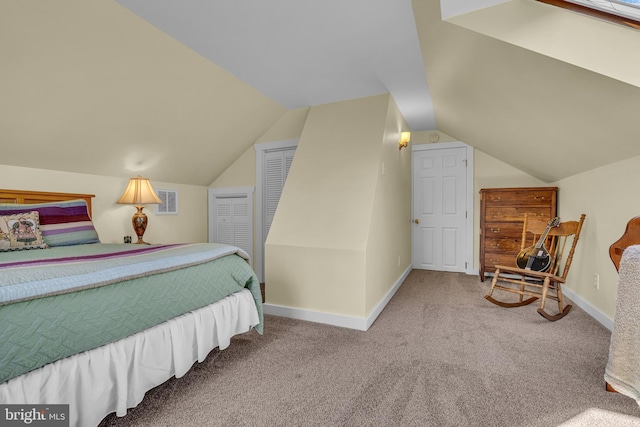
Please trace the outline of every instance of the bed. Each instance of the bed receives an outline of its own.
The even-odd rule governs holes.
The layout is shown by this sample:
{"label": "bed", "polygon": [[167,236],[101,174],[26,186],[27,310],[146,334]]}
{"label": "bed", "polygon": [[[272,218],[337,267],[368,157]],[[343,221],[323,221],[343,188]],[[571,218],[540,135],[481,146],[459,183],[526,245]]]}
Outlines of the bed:
{"label": "bed", "polygon": [[640,405],[640,350],[640,324],[638,320],[640,313],[640,298],[637,290],[640,285],[640,217],[635,217],[629,221],[621,238],[610,246],[609,251],[610,257],[619,273],[616,302],[608,360],[604,376],[607,390],[621,393],[634,399]]}
{"label": "bed", "polygon": [[247,254],[237,247],[213,243],[150,245],[102,244],[91,221],[91,195],[0,190],[0,404],[39,405],[68,404],[70,426],[95,426],[110,412],[122,416],[143,399],[145,392],[174,376],[183,376],[196,361],[202,362],[213,348],[225,349],[232,336],[254,330],[263,333],[262,300],[258,280],[249,263]]}

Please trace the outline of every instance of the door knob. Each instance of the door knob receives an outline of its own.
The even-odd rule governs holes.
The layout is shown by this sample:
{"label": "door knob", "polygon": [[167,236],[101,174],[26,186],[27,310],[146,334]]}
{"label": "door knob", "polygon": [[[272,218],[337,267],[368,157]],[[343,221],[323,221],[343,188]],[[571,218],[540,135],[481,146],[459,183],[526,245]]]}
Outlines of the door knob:
{"label": "door knob", "polygon": [[419,224],[419,219],[416,219],[414,220],[415,224]]}

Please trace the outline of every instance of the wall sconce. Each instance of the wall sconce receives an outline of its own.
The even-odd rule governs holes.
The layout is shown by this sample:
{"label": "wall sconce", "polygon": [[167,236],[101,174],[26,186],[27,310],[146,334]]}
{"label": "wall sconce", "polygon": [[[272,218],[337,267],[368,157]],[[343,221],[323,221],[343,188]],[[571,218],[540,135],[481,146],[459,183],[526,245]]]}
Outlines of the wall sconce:
{"label": "wall sconce", "polygon": [[137,208],[137,212],[132,216],[132,224],[138,238],[137,244],[149,244],[143,241],[143,235],[146,229],[148,221],[146,214],[142,212],[143,208],[145,204],[161,204],[162,200],[157,195],[147,178],[142,178],[140,175],[136,178],[131,178],[127,187],[123,194],[118,201],[117,204],[129,204],[133,205]]}
{"label": "wall sconce", "polygon": [[412,133],[407,131],[405,132],[401,132],[400,135],[400,139],[398,143],[399,145],[399,151],[403,148],[407,147],[408,144],[410,140],[411,134]]}

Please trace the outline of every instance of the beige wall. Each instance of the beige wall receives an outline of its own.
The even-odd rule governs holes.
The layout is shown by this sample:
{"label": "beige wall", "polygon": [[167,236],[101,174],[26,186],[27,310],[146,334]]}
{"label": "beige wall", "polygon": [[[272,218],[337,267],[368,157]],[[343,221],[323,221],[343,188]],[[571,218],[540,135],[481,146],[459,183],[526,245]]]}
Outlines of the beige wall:
{"label": "beige wall", "polygon": [[[127,178],[132,171],[143,170],[151,180],[207,186],[231,164],[287,111],[284,107],[179,42],[114,1],[65,0],[54,3],[7,0],[0,2],[0,50],[3,64],[0,68],[0,144],[11,149],[3,150],[1,163],[11,165]],[[29,147],[28,156],[21,147]]]}
{"label": "beige wall", "polygon": [[[152,206],[145,209],[151,220],[145,239],[152,242],[195,242],[207,240],[207,184],[216,188],[255,186],[255,150],[251,144],[303,137],[315,160],[340,161],[339,167],[324,171],[325,187],[317,188],[315,164],[309,160],[298,172],[300,185],[283,220],[302,230],[305,218],[297,213],[310,211],[316,228],[292,242],[286,232],[279,236],[279,254],[297,259],[303,268],[283,263],[281,271],[285,285],[280,300],[333,312],[366,314],[397,271],[397,255],[403,268],[407,262],[403,236],[388,251],[379,249],[393,236],[405,234],[401,224],[409,148],[399,153],[392,150],[397,114],[385,96],[288,111],[115,3],[72,0],[55,4],[12,1],[0,4],[3,28],[9,37],[0,39],[7,66],[0,68],[4,91],[0,101],[4,163],[79,172],[73,173],[0,165],[0,188],[94,193],[94,221],[103,242],[122,242],[122,236],[134,234],[129,221],[135,208],[115,204],[133,170],[142,167],[165,180],[202,183],[206,186],[152,181],[155,187],[179,190],[179,215],[156,216]],[[558,185],[561,218],[574,218],[587,213],[584,232],[567,287],[608,316],[612,316],[618,279],[607,254],[608,246],[620,236],[628,219],[638,214],[639,203],[630,184],[638,181],[639,158],[619,159],[637,155],[636,124],[639,55],[626,55],[637,42],[634,31],[567,14],[538,3],[519,0],[440,23],[438,2],[414,0],[414,12],[439,127],[457,135],[456,139],[438,131],[414,132],[411,144],[462,140],[485,149],[475,151],[475,180],[474,263],[478,261],[478,190],[487,187]],[[592,31],[613,29],[578,49],[547,42],[560,40],[550,25]],[[541,177],[593,168],[606,161],[620,161],[550,183],[543,182],[485,153],[525,169],[536,164]],[[326,197],[331,188],[339,188],[343,197],[328,218],[320,214],[328,207],[315,201],[315,191]],[[535,154],[548,161],[536,162],[522,155],[524,149],[544,145]],[[322,234],[332,227],[340,231],[338,247]],[[335,285],[334,275],[355,283],[348,291]],[[319,273],[308,288],[297,282]],[[593,273],[600,274],[600,290],[593,288]],[[27,157],[18,147],[35,147]],[[300,256],[298,246],[305,246],[306,257]],[[345,291],[349,306],[340,306]],[[315,121],[306,126],[311,110]],[[388,175],[380,175],[383,161]],[[614,54],[616,61],[600,60]],[[324,296],[327,285],[336,287]]]}
{"label": "beige wall", "polygon": [[[210,184],[210,188],[243,187],[256,185],[256,164],[255,147],[252,145],[232,164],[219,176]],[[307,115],[309,111],[308,107],[298,109],[290,110],[284,115],[255,142],[262,143],[282,141],[299,138],[302,132]]]}
{"label": "beige wall", "polygon": [[228,168],[210,185],[210,188],[219,188],[240,187],[255,186],[256,182],[256,158],[254,146],[251,146]]}
{"label": "beige wall", "polygon": [[411,252],[411,196],[411,146],[398,150],[399,132],[409,130],[393,99],[389,98],[388,110],[380,154],[378,171],[366,249],[366,274],[365,279],[366,299],[365,314],[370,315],[389,291],[391,286],[398,280],[412,263]]}
{"label": "beige wall", "polygon": [[[282,299],[275,299],[278,291],[272,287],[267,301],[271,303],[287,303],[294,307],[317,309],[314,305],[300,302],[321,297],[313,292],[326,289],[322,286],[306,289],[303,284],[307,280],[305,271],[316,276],[327,265],[341,264],[349,258],[355,266],[363,266],[367,271],[363,286],[366,295],[363,301],[357,304],[362,313],[368,313],[392,283],[398,272],[397,255],[401,260],[400,270],[407,267],[410,262],[410,248],[406,249],[399,242],[399,248],[373,255],[382,247],[388,247],[387,240],[374,232],[367,239],[370,259],[377,258],[377,263],[369,263],[367,258],[362,258],[360,251],[334,249],[329,257],[327,250],[307,249],[308,257],[301,257],[297,246],[282,247],[278,248],[285,258],[297,259],[304,268],[291,268],[291,263],[281,271],[291,286],[280,289]],[[581,212],[572,212],[566,207],[573,205],[573,198],[588,197],[579,206],[593,206],[589,199],[601,192],[609,197],[615,197],[609,189],[612,171],[626,170],[616,165],[597,170],[555,183],[544,182],[478,150],[474,150],[474,268],[478,269],[479,227],[479,192],[480,188],[543,186],[560,186],[560,217],[577,218]],[[606,247],[591,252],[591,232],[596,232],[590,224],[595,222],[594,213],[586,211],[588,219],[568,287],[607,316],[612,317],[618,275],[610,264],[606,250],[609,244],[618,238],[627,220],[634,215],[624,201],[625,208],[621,209],[604,237]],[[395,213],[395,220],[388,219],[393,215],[382,211],[378,193],[386,191],[390,188],[405,188],[410,191],[410,178],[403,175],[411,170],[410,159],[403,157],[411,148],[399,152],[396,147],[396,130],[390,131],[391,126],[387,123],[378,172],[372,179],[377,181],[371,218],[372,224],[377,221],[400,225],[404,216],[410,218],[410,199],[405,208],[406,212]],[[226,187],[255,185],[255,149],[248,150],[217,180],[213,183],[211,187]],[[278,127],[271,130],[260,142],[291,139],[300,136],[304,131],[311,132],[311,128],[304,128],[309,109],[293,111]],[[457,139],[436,130],[412,133],[411,144],[453,141]],[[356,284],[355,271],[348,267],[341,269],[332,268],[327,274],[347,277]],[[334,300],[324,308],[329,312],[349,312],[348,308],[339,306]],[[593,271],[601,275],[601,287],[599,291],[592,290]],[[586,180],[595,180],[597,185],[586,190],[582,183]],[[350,290],[355,292],[351,297],[360,299],[360,293],[356,287]],[[383,180],[380,172],[384,162],[387,175]],[[324,263],[318,263],[315,259],[320,254],[324,254]],[[299,190],[310,197],[311,187]],[[400,119],[388,114],[386,118],[387,122]],[[600,206],[605,213],[611,203]],[[307,169],[303,168],[297,172],[306,176]],[[324,138],[318,138],[318,144],[326,144]],[[634,174],[632,161],[628,173]],[[580,265],[589,266],[585,273]],[[595,264],[598,252],[601,259]],[[383,269],[391,274],[380,274]],[[336,278],[331,277],[326,280],[330,282]],[[310,175],[303,180],[312,179]]]}
{"label": "beige wall", "polygon": [[299,138],[304,128],[306,120],[310,110],[310,106],[288,111],[270,128],[255,142],[258,143],[262,143],[282,141]]}
{"label": "beige wall", "polygon": [[[342,295],[327,297],[322,308],[328,312],[350,312],[367,313],[393,282],[394,275],[398,272],[397,255],[401,256],[401,269],[407,267],[411,251],[398,240],[393,248],[378,253],[392,235],[403,235],[402,218],[411,214],[402,203],[405,185],[410,192],[410,178],[405,177],[410,168],[410,147],[399,152],[395,145],[394,124],[394,109],[390,106],[385,118],[387,124],[382,136],[377,139],[380,146],[359,148],[376,151],[379,157],[371,162],[369,178],[375,187],[371,192],[372,200],[365,242],[357,249],[307,248],[303,257],[296,245],[280,247],[279,252],[285,258],[291,257],[281,271],[284,281],[290,285],[283,289],[288,302],[299,308],[319,308],[311,303],[316,298],[322,299],[327,287],[312,277],[320,277],[329,284],[341,277],[357,285],[352,290],[334,289]],[[632,183],[640,181],[640,156],[603,167],[553,183],[544,183],[478,150],[474,150],[474,190],[475,194],[474,243],[474,262],[477,269],[478,255],[478,193],[481,188],[552,185],[559,187],[559,215],[564,219],[576,219],[584,212],[587,217],[572,269],[566,287],[609,318],[613,317],[617,288],[617,274],[608,256],[608,247],[621,236],[629,219],[640,214],[640,200]],[[109,243],[121,243],[123,235],[134,235],[130,221],[135,209],[130,206],[117,205],[116,201],[126,186],[127,179],[0,165],[0,188],[96,194],[94,205],[94,222],[102,241]],[[144,210],[151,221],[144,240],[156,243],[203,242],[207,240],[207,187],[157,182],[152,182],[155,188],[179,190],[179,214],[159,216],[151,205]],[[221,187],[255,185],[255,155],[252,147],[212,185]],[[413,133],[411,143],[428,143],[432,131]],[[346,296],[356,302],[355,307],[343,307],[339,304]],[[326,147],[325,154],[329,158],[342,150],[337,147]],[[298,171],[303,181],[313,180],[303,166]],[[387,204],[383,200],[398,189],[398,199]],[[600,274],[600,290],[593,286],[593,273]],[[351,218],[363,213],[359,207],[352,216],[347,209],[339,213]],[[454,140],[441,132],[439,142]],[[381,162],[385,163],[386,178],[381,175]],[[303,185],[297,190],[312,198]],[[304,284],[310,277],[314,285],[307,288]],[[281,139],[289,139],[292,135],[285,132]],[[396,210],[384,211],[388,206],[394,206]],[[300,266],[291,268],[294,259]],[[370,263],[375,259],[380,265]]]}
{"label": "beige wall", "polygon": [[[620,238],[624,232],[627,223],[631,218],[640,215],[640,198],[636,183],[640,181],[640,156],[595,169],[557,182],[559,189],[559,216],[564,219],[578,219],[581,213],[586,213],[586,219],[566,287],[607,316],[612,318],[614,313],[618,279],[618,275],[608,255],[609,246]],[[600,274],[600,290],[594,287],[594,274]]]}
{"label": "beige wall", "polygon": [[526,0],[513,0],[443,21],[436,18],[440,16],[440,1],[413,0],[414,14],[438,129],[500,160],[547,182],[557,181],[604,165],[640,155],[640,146],[637,142],[637,107],[640,102],[640,76],[637,72],[640,56],[627,54],[640,48],[640,33],[636,30],[600,21],[536,1]]}
{"label": "beige wall", "polygon": [[[209,186],[213,188],[255,187],[257,182],[256,177],[256,154],[255,145],[252,145]],[[293,110],[290,110],[256,141],[256,143],[263,143],[284,141],[299,138],[302,132],[307,115],[309,111],[309,107],[305,107]],[[257,228],[256,224],[257,218],[256,209],[257,205],[256,196],[258,190],[254,191],[253,215],[254,221],[253,228],[254,232],[253,241],[253,251],[254,257],[258,255],[257,247],[258,243]],[[252,265],[256,265],[254,260]]]}
{"label": "beige wall", "polygon": [[[402,176],[398,154],[407,157],[409,152],[382,154],[384,144],[390,149],[391,139],[397,139],[402,125],[397,112],[389,113],[391,104],[389,94],[325,105],[311,108],[297,148],[295,160],[291,168],[266,244],[265,270],[267,287],[266,300],[269,304],[364,318],[367,314],[367,264],[384,258],[397,266],[398,250],[408,253],[395,242],[385,255],[377,248],[368,249],[370,238],[380,239],[395,223],[381,220],[382,213],[374,213],[374,206],[380,206],[383,201],[377,201],[376,197],[393,199],[383,190],[378,190],[381,161],[387,160],[391,180]],[[382,285],[374,282],[370,290],[375,295],[380,293]],[[374,223],[384,229],[371,231]],[[393,283],[385,283],[388,290]]]}
{"label": "beige wall", "polygon": [[[93,210],[93,221],[102,243],[122,243],[124,235],[136,236],[130,221],[136,211],[135,207],[116,203],[128,183],[128,179],[37,169],[0,165],[0,188],[7,189],[95,194],[92,204]],[[149,224],[144,236],[145,241],[152,243],[185,243],[206,242],[208,234],[207,217],[207,187],[177,184],[152,181],[153,188],[178,190],[178,215],[156,215],[154,205],[147,206],[144,211],[149,218]]]}

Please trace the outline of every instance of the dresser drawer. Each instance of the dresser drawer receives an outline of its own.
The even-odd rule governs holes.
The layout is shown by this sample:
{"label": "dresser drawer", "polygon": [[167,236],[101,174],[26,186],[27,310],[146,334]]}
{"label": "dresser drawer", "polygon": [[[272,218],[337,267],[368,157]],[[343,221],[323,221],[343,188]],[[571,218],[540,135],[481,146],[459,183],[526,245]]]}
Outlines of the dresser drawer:
{"label": "dresser drawer", "polygon": [[521,238],[522,234],[523,222],[519,222],[501,223],[498,222],[494,223],[492,222],[487,224],[482,230],[483,236],[482,234],[483,239],[492,238]]}
{"label": "dresser drawer", "polygon": [[555,190],[540,189],[538,190],[524,190],[520,191],[516,190],[504,191],[493,191],[483,195],[483,200],[486,206],[496,206],[503,205],[506,203],[513,205],[532,206],[539,205],[549,206],[555,196]]}
{"label": "dresser drawer", "polygon": [[495,269],[495,265],[516,266],[516,257],[519,252],[519,250],[512,254],[506,253],[486,253],[484,259],[485,271],[489,272],[493,272]]}
{"label": "dresser drawer", "polygon": [[548,222],[551,218],[551,208],[547,206],[511,207],[500,206],[502,207],[486,207],[484,221],[487,222],[504,222],[513,221],[520,222],[520,232],[522,229],[522,223],[524,220],[525,213],[531,218],[543,220]]}
{"label": "dresser drawer", "polygon": [[484,240],[484,248],[486,252],[490,252],[494,253],[499,252],[514,253],[518,254],[521,249],[520,236],[517,238],[488,238]]}

